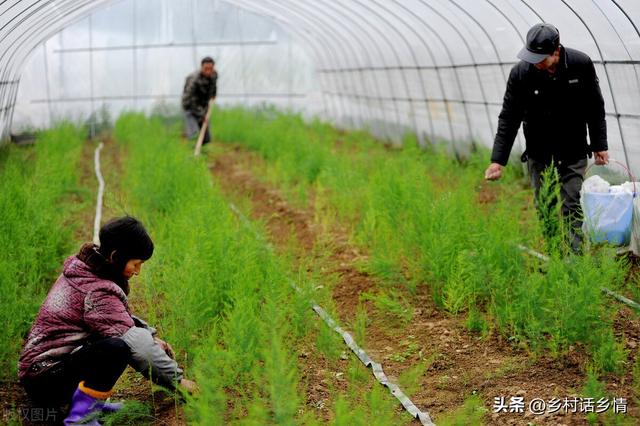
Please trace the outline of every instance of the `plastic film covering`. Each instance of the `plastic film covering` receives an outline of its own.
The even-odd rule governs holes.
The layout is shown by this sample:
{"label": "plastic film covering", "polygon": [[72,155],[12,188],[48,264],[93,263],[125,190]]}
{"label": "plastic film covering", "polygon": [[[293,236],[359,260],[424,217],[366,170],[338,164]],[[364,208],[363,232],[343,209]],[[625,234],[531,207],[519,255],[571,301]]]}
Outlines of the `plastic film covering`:
{"label": "plastic film covering", "polygon": [[[197,68],[201,56],[213,55],[220,73],[218,102],[248,105],[267,103],[327,119],[343,128],[366,128],[384,138],[398,141],[406,131],[415,133],[421,141],[445,141],[454,153],[463,154],[475,145],[492,146],[507,77],[529,27],[538,22],[550,22],[560,29],[562,44],[586,52],[595,63],[605,101],[611,157],[627,164],[637,174],[640,170],[640,29],[640,3],[633,0],[340,0],[128,0],[116,2],[86,1],[4,1],[0,1],[0,130],[5,137],[11,128],[43,127],[62,117],[85,118],[106,110],[113,115],[124,109],[176,108],[185,75]],[[520,135],[516,146],[524,145]]]}

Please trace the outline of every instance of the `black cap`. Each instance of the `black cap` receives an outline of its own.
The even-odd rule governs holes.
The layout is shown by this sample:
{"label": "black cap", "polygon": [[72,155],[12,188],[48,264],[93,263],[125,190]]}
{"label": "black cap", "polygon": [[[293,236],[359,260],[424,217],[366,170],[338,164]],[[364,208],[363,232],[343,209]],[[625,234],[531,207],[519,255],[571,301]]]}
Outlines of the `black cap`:
{"label": "black cap", "polygon": [[532,64],[536,64],[542,61],[556,50],[559,45],[559,31],[553,25],[546,23],[540,23],[535,25],[528,31],[526,39],[526,46],[518,53],[517,57],[524,61]]}

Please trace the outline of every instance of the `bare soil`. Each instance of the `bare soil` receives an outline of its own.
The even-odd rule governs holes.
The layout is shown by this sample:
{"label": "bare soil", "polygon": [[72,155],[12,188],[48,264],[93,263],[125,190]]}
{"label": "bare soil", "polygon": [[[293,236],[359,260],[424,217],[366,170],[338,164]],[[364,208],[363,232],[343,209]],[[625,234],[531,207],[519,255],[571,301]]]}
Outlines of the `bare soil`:
{"label": "bare soil", "polygon": [[[487,424],[506,425],[587,425],[585,414],[563,413],[563,409],[553,414],[534,415],[526,409],[524,413],[493,413],[493,405],[495,397],[523,397],[526,404],[533,399],[570,398],[579,395],[585,381],[585,366],[588,360],[583,348],[577,347],[567,355],[557,359],[544,356],[535,357],[505,339],[495,330],[484,336],[468,331],[462,318],[450,315],[434,306],[427,285],[421,285],[411,304],[414,308],[413,317],[409,323],[399,323],[371,303],[361,300],[361,294],[380,287],[375,278],[360,270],[356,266],[366,255],[361,248],[349,244],[348,231],[338,225],[328,230],[315,222],[313,196],[307,207],[292,207],[277,189],[257,176],[256,170],[264,170],[264,164],[258,156],[237,145],[212,156],[210,168],[230,199],[245,197],[251,200],[251,217],[266,222],[271,243],[285,252],[294,236],[300,248],[299,258],[315,263],[315,270],[323,270],[328,280],[336,281],[332,291],[340,322],[348,328],[353,323],[358,305],[364,306],[369,319],[365,342],[359,342],[374,360],[381,362],[388,376],[393,379],[421,361],[428,362],[428,367],[419,380],[419,388],[411,397],[413,402],[437,420],[439,416],[459,408],[467,397],[474,394],[480,395],[487,410],[484,420]],[[640,419],[640,415],[632,387],[631,369],[640,337],[638,317],[623,307],[615,326],[619,335],[624,334],[629,352],[629,371],[621,377],[613,376],[606,378],[607,389],[615,395],[628,399],[628,418]],[[493,202],[497,196],[495,188],[483,187],[479,189],[478,201],[484,204]],[[314,256],[316,244],[324,244],[331,252],[330,256]]]}
{"label": "bare soil", "polygon": [[[152,408],[147,424],[160,425],[182,425],[186,424],[181,403],[177,403],[172,396],[162,392],[154,392],[151,388],[150,383],[129,367],[116,385],[112,400],[139,401]],[[33,406],[21,385],[15,380],[0,382],[0,399],[2,411],[0,418],[0,425],[16,420],[26,425],[61,424],[65,416],[67,407],[50,409]],[[91,191],[91,200],[87,201],[79,194],[71,194],[71,199],[64,202],[86,204],[73,213],[68,221],[81,224],[75,227],[73,240],[79,244],[92,240],[98,183],[94,171],[94,152],[99,140],[85,142],[83,146],[80,174],[80,187]],[[122,171],[122,153],[113,139],[104,136],[101,140],[105,145],[101,152],[101,170],[106,182],[106,187],[103,211],[103,222],[121,213],[117,206],[118,179]],[[130,302],[135,312],[144,313],[145,309],[141,298],[136,298],[134,290]]]}

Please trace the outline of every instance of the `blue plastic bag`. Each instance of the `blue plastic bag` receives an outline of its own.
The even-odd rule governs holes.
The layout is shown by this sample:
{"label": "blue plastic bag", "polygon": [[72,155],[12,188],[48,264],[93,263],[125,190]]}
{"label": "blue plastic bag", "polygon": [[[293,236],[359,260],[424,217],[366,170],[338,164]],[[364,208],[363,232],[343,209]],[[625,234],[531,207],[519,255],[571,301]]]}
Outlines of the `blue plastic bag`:
{"label": "blue plastic bag", "polygon": [[630,241],[633,212],[633,202],[634,194],[627,192],[608,193],[588,192],[582,192],[581,202],[583,209],[585,230],[593,242],[607,242],[614,245],[628,245]]}

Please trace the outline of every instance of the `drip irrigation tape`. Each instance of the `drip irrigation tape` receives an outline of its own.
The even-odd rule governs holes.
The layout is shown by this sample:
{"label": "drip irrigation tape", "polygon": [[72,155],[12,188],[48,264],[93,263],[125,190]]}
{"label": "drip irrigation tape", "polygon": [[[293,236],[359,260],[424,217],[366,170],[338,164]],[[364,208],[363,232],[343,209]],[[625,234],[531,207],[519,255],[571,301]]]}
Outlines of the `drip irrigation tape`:
{"label": "drip irrigation tape", "polygon": [[[602,292],[624,304],[640,312],[640,304],[617,293],[603,286],[601,289]],[[537,258],[546,262],[550,261],[549,257],[521,244],[516,245],[520,250]]]}
{"label": "drip irrigation tape", "polygon": [[[312,308],[317,315],[321,317],[328,326],[341,335],[345,343],[365,366],[372,369],[373,374],[378,381],[383,385],[388,388],[391,393],[401,404],[409,414],[419,421],[423,426],[435,426],[427,412],[422,412],[404,393],[398,385],[390,382],[383,370],[381,364],[373,361],[363,349],[358,345],[350,334],[342,329],[331,317],[324,309],[311,300]],[[100,152],[104,145],[101,142],[94,152],[94,163],[95,173],[98,180],[99,184],[94,225],[94,243],[99,245],[99,230],[102,214],[103,198],[105,183],[100,170]],[[229,203],[230,210],[238,217],[242,224],[254,234],[258,240],[263,241],[266,247],[269,251],[273,251],[273,246],[264,240],[264,239],[253,227],[251,223],[246,217],[233,203]],[[302,290],[292,281],[289,283],[296,292],[302,293]]]}
{"label": "drip irrigation tape", "polygon": [[100,166],[100,152],[105,144],[101,142],[96,149],[94,153],[94,163],[95,173],[99,184],[98,191],[96,207],[96,212],[94,221],[94,225],[93,240],[94,244],[99,244],[99,232],[102,214],[103,198],[104,190],[105,186],[105,182],[101,173]]}
{"label": "drip irrigation tape", "polygon": [[[397,384],[390,382],[383,370],[382,365],[372,360],[366,352],[360,347],[349,333],[343,330],[329,314],[321,307],[312,300],[310,302],[313,310],[328,326],[341,336],[343,340],[348,347],[367,368],[371,368],[374,377],[384,386],[388,388],[390,392],[401,404],[407,412],[425,426],[435,426],[428,413],[420,410],[401,389]],[[255,235],[258,240],[264,241],[263,237],[254,229],[251,223],[246,217],[233,203],[229,203],[230,209],[247,228]],[[302,294],[302,291],[295,282],[289,280],[289,285],[297,292]],[[265,243],[269,250],[273,252],[273,247],[269,243]]]}

